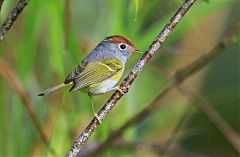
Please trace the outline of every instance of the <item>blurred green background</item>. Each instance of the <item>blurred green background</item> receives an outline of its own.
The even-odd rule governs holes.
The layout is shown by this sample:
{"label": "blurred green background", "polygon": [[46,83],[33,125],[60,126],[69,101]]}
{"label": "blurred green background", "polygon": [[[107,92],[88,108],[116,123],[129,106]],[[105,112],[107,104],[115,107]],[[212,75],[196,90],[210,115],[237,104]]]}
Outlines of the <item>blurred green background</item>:
{"label": "blurred green background", "polygon": [[[15,75],[14,78],[4,76],[4,72],[0,72],[0,156],[9,157],[16,156],[23,157],[54,156],[44,144],[25,107],[26,102],[22,100],[20,92],[16,92],[15,78],[27,93],[27,99],[33,106],[33,111],[49,139],[50,143],[48,147],[54,150],[58,156],[64,156],[80,132],[85,128],[92,118],[92,112],[90,102],[86,94],[79,92],[69,94],[68,89],[62,89],[45,97],[37,97],[38,92],[63,81],[76,64],[106,36],[117,34],[126,36],[133,41],[138,49],[145,51],[158,34],[162,28],[183,2],[179,0],[81,0],[51,0],[47,1],[31,0],[4,39],[0,44],[0,56],[10,67]],[[202,0],[194,5],[169,37],[160,50],[144,68],[133,84],[129,91],[118,103],[95,132],[89,141],[86,150],[100,141],[104,141],[109,134],[150,103],[161,91],[168,79],[162,71],[172,73],[178,69],[190,63],[200,56],[205,54],[217,43],[222,39],[231,25],[240,19],[239,10],[239,0],[210,0],[206,2]],[[169,93],[161,102],[161,106],[151,114],[148,118],[125,132],[121,142],[110,148],[106,148],[101,156],[129,157],[142,156],[155,157],[159,156],[174,157],[190,156],[195,157],[239,157],[238,153],[209,120],[205,115],[198,111],[188,99],[176,90]],[[239,37],[228,47],[206,67],[184,83],[189,89],[209,102],[212,106],[239,135],[240,131],[240,75],[239,71],[240,49]],[[170,147],[163,154],[160,145],[165,142],[172,136],[172,132],[182,117],[187,117],[184,123],[175,135]],[[5,0],[0,14],[1,24],[5,20],[11,10],[15,7],[17,0]],[[100,109],[112,93],[94,97],[96,109]],[[129,60],[124,76],[126,76],[140,56],[134,56]]]}

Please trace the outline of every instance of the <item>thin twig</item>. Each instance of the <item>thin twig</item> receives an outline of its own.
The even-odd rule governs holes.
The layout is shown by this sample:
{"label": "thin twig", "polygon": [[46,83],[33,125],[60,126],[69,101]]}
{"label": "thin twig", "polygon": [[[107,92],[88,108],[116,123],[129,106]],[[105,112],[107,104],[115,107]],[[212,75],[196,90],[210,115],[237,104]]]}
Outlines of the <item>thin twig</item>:
{"label": "thin twig", "polygon": [[[189,90],[185,85],[180,85],[180,84],[176,86],[179,92],[191,101],[198,110],[203,113],[206,117],[219,131],[237,152],[240,154],[240,137],[232,127],[219,115],[217,111],[216,112],[212,106],[211,108],[212,105],[198,94],[194,93],[194,92]],[[164,75],[169,76],[169,74],[166,70],[162,70],[160,71],[164,71]],[[171,137],[166,145],[167,148],[171,143]],[[177,130],[178,127],[176,127],[176,131],[173,132],[177,132],[178,128]],[[163,152],[161,155],[165,154],[164,153],[164,149]]]}
{"label": "thin twig", "polygon": [[180,92],[181,93],[188,97],[189,99],[199,111],[201,111],[208,119],[222,134],[233,147],[240,155],[240,138],[239,136],[233,129],[211,106],[208,102],[196,94],[195,94],[191,91],[185,86],[182,86],[178,85],[177,87]]}
{"label": "thin twig", "polygon": [[[179,92],[184,96],[190,100],[199,111],[203,113],[206,117],[219,131],[229,143],[230,144],[231,144],[234,149],[240,154],[240,138],[238,134],[236,132],[211,106],[209,103],[198,94],[195,93],[189,90],[185,85],[180,85],[180,84],[176,86]],[[174,134],[179,130],[177,126],[176,127],[171,137],[167,143],[166,142],[166,147],[170,147],[169,146],[172,142],[171,138],[173,138]],[[167,78],[169,75],[169,73],[162,69],[161,71],[164,71],[164,74]],[[164,149],[161,155],[164,155],[165,151]],[[182,124],[177,124],[180,125]]]}
{"label": "thin twig", "polygon": [[240,27],[240,22],[237,22],[229,29],[230,31],[222,41],[221,41],[207,53],[186,66],[180,70],[176,71],[171,78],[172,78],[170,82],[165,87],[159,95],[147,106],[139,112],[133,117],[120,127],[116,130],[111,133],[105,141],[100,144],[99,145],[93,152],[89,152],[86,156],[95,156],[101,152],[106,148],[111,145],[114,141],[124,133],[126,129],[135,124],[136,124],[144,119],[152,112],[162,104],[158,103],[171,91],[179,84],[180,84],[192,75],[204,67],[212,60],[223,51],[219,51],[221,50],[230,44],[231,44],[231,40],[238,31],[239,33]]}
{"label": "thin twig", "polygon": [[[137,75],[142,69],[145,64],[150,60],[152,56],[159,48],[175,27],[191,7],[196,0],[186,0],[176,13],[169,21],[167,24],[162,30],[155,40],[148,49],[143,56],[136,64],[128,76],[122,83],[120,87],[125,94],[128,90],[130,86],[137,76]],[[69,157],[75,157],[79,151],[80,151],[99,124],[97,119],[93,117],[93,119],[87,127],[81,134],[74,143],[71,148],[67,155]],[[98,113],[98,118],[102,121],[108,113],[113,107],[116,103],[123,95],[120,91],[116,91],[110,98],[107,102]]]}
{"label": "thin twig", "polygon": [[[240,154],[240,138],[238,134],[236,132],[211,106],[209,103],[198,94],[195,93],[189,90],[185,85],[180,85],[180,84],[176,86],[179,92],[184,96],[190,100],[199,111],[203,113],[206,117],[219,131],[238,153]],[[181,126],[183,125],[179,122],[175,129],[170,138],[167,142],[165,146],[168,147],[172,142],[173,141],[172,138],[174,138],[174,133],[175,135],[177,131],[178,133],[179,127],[177,126],[181,125]],[[163,74],[167,77],[169,77],[169,71],[168,73],[165,69],[161,69],[161,73],[165,73]],[[161,155],[164,155],[165,151],[163,148],[163,151]]]}
{"label": "thin twig", "polygon": [[16,6],[12,11],[8,17],[5,21],[0,29],[0,41],[2,41],[6,34],[9,30],[13,24],[14,22],[23,10],[28,3],[29,0],[19,0],[19,1]]}
{"label": "thin twig", "polygon": [[13,71],[3,58],[0,58],[0,73],[9,85],[12,86],[12,87],[20,97],[22,101],[25,108],[26,108],[27,112],[36,128],[41,140],[44,144],[50,151],[55,157],[56,155],[54,154],[56,154],[54,150],[51,148],[49,148],[48,138],[47,137],[44,132],[40,123],[37,119],[33,108],[33,104],[31,100],[30,98],[29,100],[29,94],[21,83],[14,71]]}

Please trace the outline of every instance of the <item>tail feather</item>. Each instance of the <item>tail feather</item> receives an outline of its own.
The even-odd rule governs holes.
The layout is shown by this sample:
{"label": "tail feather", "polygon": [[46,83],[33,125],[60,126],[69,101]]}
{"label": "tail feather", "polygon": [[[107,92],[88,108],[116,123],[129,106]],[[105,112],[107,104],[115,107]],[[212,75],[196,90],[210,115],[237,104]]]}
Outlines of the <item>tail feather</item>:
{"label": "tail feather", "polygon": [[61,88],[69,85],[73,83],[69,83],[67,84],[63,83],[58,85],[57,85],[53,87],[47,89],[39,94],[37,95],[40,96],[44,96],[52,92]]}

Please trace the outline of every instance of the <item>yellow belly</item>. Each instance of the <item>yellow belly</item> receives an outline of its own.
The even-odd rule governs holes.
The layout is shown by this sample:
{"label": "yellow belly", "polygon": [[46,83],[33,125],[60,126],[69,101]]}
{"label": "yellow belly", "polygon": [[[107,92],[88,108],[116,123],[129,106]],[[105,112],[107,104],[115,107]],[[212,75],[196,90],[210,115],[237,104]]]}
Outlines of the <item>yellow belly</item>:
{"label": "yellow belly", "polygon": [[105,93],[110,90],[115,86],[122,76],[123,72],[123,70],[122,70],[118,72],[113,76],[112,77],[105,80],[101,82],[94,84],[90,85],[88,88],[88,93],[92,95],[97,95]]}

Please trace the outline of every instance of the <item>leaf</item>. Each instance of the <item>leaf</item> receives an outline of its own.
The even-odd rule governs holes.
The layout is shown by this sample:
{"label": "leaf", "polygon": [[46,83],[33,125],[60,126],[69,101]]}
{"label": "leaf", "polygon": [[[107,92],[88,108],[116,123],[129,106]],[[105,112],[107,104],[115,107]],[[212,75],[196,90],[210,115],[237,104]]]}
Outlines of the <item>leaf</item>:
{"label": "leaf", "polygon": [[134,21],[137,21],[137,17],[139,5],[139,1],[138,0],[134,0],[135,4],[135,16]]}

